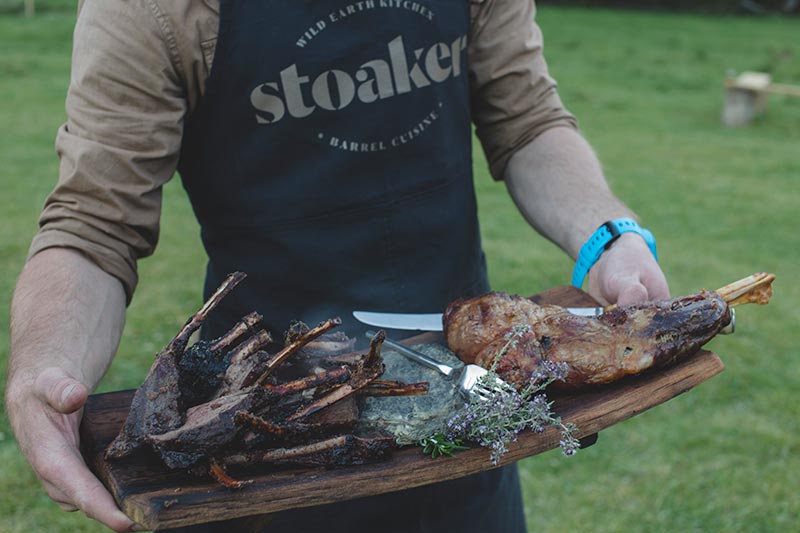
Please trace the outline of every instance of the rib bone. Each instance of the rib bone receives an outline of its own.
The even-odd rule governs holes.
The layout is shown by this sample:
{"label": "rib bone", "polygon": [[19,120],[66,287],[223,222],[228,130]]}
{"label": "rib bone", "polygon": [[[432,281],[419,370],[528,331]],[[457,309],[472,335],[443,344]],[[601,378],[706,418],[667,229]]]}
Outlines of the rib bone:
{"label": "rib bone", "polygon": [[230,364],[234,365],[247,358],[272,341],[271,335],[266,330],[259,330],[256,334],[240,344],[236,349],[231,352]]}
{"label": "rib bone", "polygon": [[239,489],[247,484],[252,483],[252,480],[243,481],[237,480],[228,475],[224,468],[215,461],[211,461],[209,465],[209,474],[219,483],[226,488]]}
{"label": "rib bone", "polygon": [[[303,422],[278,422],[243,411],[239,412],[235,415],[235,422],[240,426],[258,435],[259,442],[266,442],[269,448],[307,443],[311,438],[323,438],[336,434],[352,431],[358,421],[358,411],[355,400],[349,401],[345,400],[337,403],[317,413]],[[259,448],[264,447],[259,444]]]}
{"label": "rib bone", "polygon": [[191,336],[203,323],[209,314],[222,300],[229,293],[247,276],[242,272],[234,272],[228,276],[197,312],[190,318],[175,338],[170,342],[165,351],[183,352]]}
{"label": "rib bone", "polygon": [[341,383],[351,378],[351,371],[346,367],[339,368],[308,376],[286,383],[275,385],[266,384],[261,386],[272,396],[277,397],[283,397],[323,385],[337,383]]}
{"label": "rib bone", "polygon": [[364,365],[354,371],[351,379],[347,382],[300,409],[286,419],[290,421],[298,420],[353,394],[367,385],[372,381],[383,374],[384,368],[382,360],[380,356],[380,347],[385,337],[385,333],[384,336],[377,335],[371,343],[370,352],[366,360]]}
{"label": "rib bone", "polygon": [[371,366],[380,358],[382,345],[386,338],[386,332],[383,330],[379,330],[373,337],[370,341],[370,347],[368,355],[365,362],[365,366]]}
{"label": "rib bone", "polygon": [[429,382],[412,383],[408,384],[397,381],[374,380],[358,392],[362,396],[380,397],[403,396],[414,396],[427,394],[429,389]]}
{"label": "rib bone", "polygon": [[270,374],[272,370],[293,354],[300,350],[304,346],[327,331],[341,324],[341,318],[333,318],[325,321],[298,338],[292,341],[273,357],[268,364],[266,369],[255,383],[262,384]]}
{"label": "rib bone", "polygon": [[180,376],[178,364],[183,355],[190,337],[203,323],[209,314],[231,290],[247,276],[241,272],[237,272],[228,276],[222,284],[194,315],[187,322],[181,330],[156,357],[145,380],[135,393],[128,416],[122,430],[108,447],[105,454],[106,458],[121,458],[130,454],[142,444],[146,436],[162,434],[178,428],[184,423],[185,415],[181,410],[182,398],[179,384]]}
{"label": "rib bone", "polygon": [[230,346],[239,338],[249,331],[262,320],[262,316],[256,312],[252,312],[244,317],[238,322],[234,326],[233,328],[222,336],[212,342],[209,347],[211,351],[217,351]]}
{"label": "rib bone", "polygon": [[289,448],[280,448],[261,451],[245,451],[216,459],[219,464],[227,466],[258,463],[285,463],[309,465],[322,465],[327,466],[347,464],[358,464],[383,458],[395,447],[394,437],[384,434],[370,436],[343,435],[332,437],[316,442]]}

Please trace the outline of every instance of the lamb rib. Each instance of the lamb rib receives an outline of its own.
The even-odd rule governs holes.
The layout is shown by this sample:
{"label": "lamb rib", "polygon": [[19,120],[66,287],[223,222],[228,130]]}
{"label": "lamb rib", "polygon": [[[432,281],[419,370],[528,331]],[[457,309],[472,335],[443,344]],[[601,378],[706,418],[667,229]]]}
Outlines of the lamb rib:
{"label": "lamb rib", "polygon": [[287,358],[296,353],[306,345],[327,331],[341,324],[341,319],[338,317],[326,320],[304,334],[292,339],[281,351],[274,355],[266,365],[266,369],[256,381],[257,384],[262,384],[274,369],[284,362]]}
{"label": "lamb rib", "polygon": [[236,412],[250,410],[264,404],[268,396],[262,388],[249,391],[243,391],[223,397],[195,407],[188,411],[185,423],[177,428],[165,433],[147,436],[146,440],[159,455],[167,466],[172,469],[189,467],[221,447],[233,441],[238,435],[239,426],[234,422]]}
{"label": "lamb rib", "polygon": [[186,416],[186,422],[178,428],[162,434],[148,436],[147,440],[170,468],[186,468],[233,441],[239,436],[240,425],[236,423],[236,413],[241,412],[250,412],[257,411],[288,396],[329,383],[346,381],[350,375],[349,369],[343,367],[328,372],[306,377],[289,383],[272,386],[253,386],[248,389],[219,398],[189,409]]}
{"label": "lamb rib", "polygon": [[349,396],[363,388],[383,374],[384,367],[380,352],[381,347],[386,335],[384,331],[379,331],[370,342],[370,350],[362,365],[358,366],[353,372],[352,379],[317,399],[310,404],[304,406],[288,417],[287,420],[292,421],[300,420]]}
{"label": "lamb rib", "polygon": [[235,417],[236,424],[258,435],[252,437],[244,436],[249,448],[254,449],[253,443],[257,440],[268,443],[270,448],[289,445],[297,445],[308,442],[311,438],[320,438],[351,431],[357,426],[359,414],[355,399],[351,396],[311,415],[301,422],[281,421],[276,421],[244,412],[238,412]]}
{"label": "lamb rib", "polygon": [[122,458],[133,452],[144,442],[145,436],[161,434],[180,427],[184,421],[180,382],[180,374],[178,366],[191,335],[200,328],[210,312],[215,308],[228,293],[247,276],[241,272],[237,272],[228,276],[220,286],[195,314],[186,323],[179,332],[157,356],[146,378],[134,395],[128,416],[121,432],[108,447],[105,454],[105,458]]}
{"label": "lamb rib", "polygon": [[397,446],[394,437],[388,434],[380,432],[375,434],[366,436],[346,435],[334,436],[320,441],[288,448],[281,448],[265,450],[251,450],[239,452],[215,459],[218,464],[226,466],[245,465],[262,463],[283,464],[295,464],[309,466],[329,466],[361,464],[384,458]]}
{"label": "lamb rib", "polygon": [[251,312],[235,324],[233,328],[222,336],[210,343],[209,349],[216,352],[233,345],[236,341],[254,328],[263,318],[258,312]]}
{"label": "lamb rib", "polygon": [[261,330],[253,336],[245,341],[228,355],[229,364],[217,389],[215,396],[220,397],[252,385],[266,369],[269,362],[270,355],[259,350],[273,340],[268,332]]}
{"label": "lamb rib", "polygon": [[185,406],[189,407],[206,401],[212,397],[223,395],[218,392],[230,366],[230,362],[238,358],[242,358],[271,342],[271,336],[264,330],[260,330],[240,344],[238,348],[226,354],[227,349],[237,340],[253,328],[261,320],[261,316],[256,313],[251,313],[236,324],[233,329],[221,337],[213,341],[198,341],[186,349],[179,363],[180,383],[182,398]]}
{"label": "lamb rib", "polygon": [[[222,336],[212,341],[198,341],[188,347],[190,338],[220,301],[245,275],[237,273],[228,277],[223,284],[158,355],[144,383],[135,393],[128,417],[120,433],[106,450],[106,459],[122,458],[145,443],[156,452],[167,467],[211,476],[226,487],[238,488],[242,483],[226,474],[224,456],[254,457],[259,461],[333,466],[359,463],[385,456],[394,446],[394,438],[386,435],[373,436],[335,435],[358,428],[357,393],[381,376],[384,370],[380,351],[385,332],[374,335],[368,353],[351,352],[356,342],[342,333],[325,334],[340,323],[340,319],[332,318],[312,328],[300,322],[293,325],[287,334],[284,348],[273,355],[264,350],[273,339],[266,330],[256,330],[262,316],[254,312],[247,315]],[[427,385],[378,382],[368,389],[371,394],[392,395],[421,393]],[[288,362],[299,353],[300,360]]]}
{"label": "lamb rib", "polygon": [[428,393],[429,387],[429,382],[407,383],[396,381],[379,380],[375,379],[359,391],[360,396],[380,397],[411,396],[424,395]]}

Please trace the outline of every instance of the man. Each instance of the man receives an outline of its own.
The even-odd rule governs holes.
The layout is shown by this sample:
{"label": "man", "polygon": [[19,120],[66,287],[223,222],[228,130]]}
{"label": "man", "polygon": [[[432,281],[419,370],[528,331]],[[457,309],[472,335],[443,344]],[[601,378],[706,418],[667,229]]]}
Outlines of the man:
{"label": "man", "polygon": [[[541,53],[541,36],[533,21],[535,7],[527,0],[372,0],[336,2],[282,2],[130,0],[85,2],[76,26],[67,123],[58,133],[57,147],[61,160],[59,184],[49,197],[12,305],[12,343],[6,401],[17,439],[48,494],[66,510],[79,510],[120,532],[136,527],[84,465],[78,450],[77,428],[83,403],[109,366],[123,328],[125,311],[136,284],[136,260],[152,252],[157,239],[161,186],[178,168],[200,223],[209,258],[206,294],[231,270],[245,270],[250,276],[203,329],[203,336],[213,337],[247,311],[260,310],[270,330],[280,333],[292,318],[309,322],[363,308],[416,312],[441,310],[452,299],[489,290],[480,243],[471,170],[471,121],[475,123],[494,177],[502,180],[529,223],[574,257],[604,222],[633,215],[608,189],[597,161],[558,98]],[[506,468],[444,485],[277,516],[268,527],[301,531],[335,527],[369,531],[380,518],[381,530],[525,530],[515,468]],[[669,296],[666,282],[645,240],[629,231],[588,264],[590,293],[607,302],[626,303]]]}

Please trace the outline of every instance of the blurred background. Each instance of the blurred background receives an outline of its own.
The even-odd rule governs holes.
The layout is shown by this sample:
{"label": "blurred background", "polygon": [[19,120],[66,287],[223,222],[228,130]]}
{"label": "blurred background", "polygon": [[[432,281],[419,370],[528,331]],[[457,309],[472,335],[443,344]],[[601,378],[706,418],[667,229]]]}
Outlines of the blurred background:
{"label": "blurred background", "polygon": [[[727,370],[690,392],[601,433],[596,445],[566,459],[557,450],[521,461],[527,519],[531,531],[793,531],[800,525],[800,407],[797,398],[800,382],[798,285],[794,277],[800,270],[800,98],[792,91],[800,85],[800,24],[797,1],[540,1],[538,21],[545,35],[545,53],[564,100],[599,155],[611,186],[657,236],[661,262],[675,296],[714,288],[763,269],[778,274],[771,305],[739,309],[736,334],[713,340],[709,347],[724,360]],[[8,349],[8,305],[45,197],[55,182],[58,164],[52,145],[56,129],[65,119],[63,104],[68,81],[75,2],[71,0],[0,0],[0,302],[0,371],[4,376]],[[190,206],[177,179],[166,186],[160,246],[154,257],[140,262],[141,285],[129,309],[128,322],[118,356],[99,390],[132,389],[140,384],[155,355],[199,305],[204,257]],[[476,141],[475,166],[483,235],[493,287],[527,295],[569,282],[573,262],[526,226],[501,185],[492,181]],[[4,410],[0,416],[0,532],[90,532],[104,529],[81,515],[63,513],[46,496],[18,451]]]}

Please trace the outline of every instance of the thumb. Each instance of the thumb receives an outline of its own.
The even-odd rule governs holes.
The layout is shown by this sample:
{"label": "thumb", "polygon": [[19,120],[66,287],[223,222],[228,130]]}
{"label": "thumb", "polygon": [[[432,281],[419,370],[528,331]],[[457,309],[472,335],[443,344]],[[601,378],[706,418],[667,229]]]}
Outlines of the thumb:
{"label": "thumb", "polygon": [[68,414],[76,411],[84,405],[88,397],[89,392],[87,387],[77,380],[70,376],[59,367],[49,367],[42,371],[37,377],[33,385],[35,394],[45,401],[54,409],[63,414]]}

